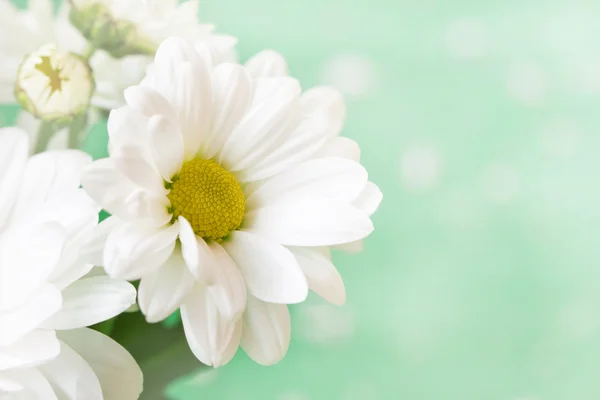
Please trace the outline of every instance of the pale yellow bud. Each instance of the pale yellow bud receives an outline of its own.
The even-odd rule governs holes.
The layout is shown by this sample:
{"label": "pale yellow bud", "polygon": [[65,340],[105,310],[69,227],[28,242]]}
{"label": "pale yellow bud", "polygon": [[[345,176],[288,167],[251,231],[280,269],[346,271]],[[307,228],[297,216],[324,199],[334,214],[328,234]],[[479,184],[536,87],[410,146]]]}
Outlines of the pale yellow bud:
{"label": "pale yellow bud", "polygon": [[86,61],[78,55],[58,49],[53,43],[43,47],[27,56],[19,68],[15,90],[16,97],[25,109],[39,118],[46,121],[63,121],[68,122],[75,117],[84,113],[88,108],[94,89],[94,83],[92,71]]}

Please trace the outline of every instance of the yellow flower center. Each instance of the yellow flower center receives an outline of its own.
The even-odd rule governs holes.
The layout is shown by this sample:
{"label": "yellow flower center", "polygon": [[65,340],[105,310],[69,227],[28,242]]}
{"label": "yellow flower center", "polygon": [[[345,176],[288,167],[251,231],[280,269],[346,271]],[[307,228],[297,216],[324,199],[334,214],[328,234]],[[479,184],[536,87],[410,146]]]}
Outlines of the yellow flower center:
{"label": "yellow flower center", "polygon": [[243,219],[245,210],[245,199],[242,189],[234,176],[215,161],[199,159],[201,160],[192,160],[184,163],[178,176],[174,178],[172,183],[168,185],[171,189],[167,196],[170,200],[172,213],[175,219],[182,216],[189,221],[195,233],[205,239],[220,240],[239,227]]}

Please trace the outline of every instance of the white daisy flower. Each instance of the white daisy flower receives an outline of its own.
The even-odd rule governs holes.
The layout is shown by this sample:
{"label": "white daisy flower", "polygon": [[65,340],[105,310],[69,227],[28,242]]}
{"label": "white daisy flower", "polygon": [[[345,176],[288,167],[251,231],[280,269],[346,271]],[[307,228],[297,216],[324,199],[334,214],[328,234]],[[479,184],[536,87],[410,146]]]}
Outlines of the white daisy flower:
{"label": "white daisy flower", "polygon": [[[88,44],[79,32],[69,21],[69,6],[64,1],[56,14],[54,10],[54,2],[50,0],[30,0],[27,9],[23,10],[18,9],[7,0],[0,0],[0,36],[7,38],[19,38],[19,40],[0,40],[0,56],[2,63],[0,70],[0,103],[14,103],[14,87],[18,69],[26,56],[47,44],[54,43],[62,50],[82,54],[86,51]],[[205,42],[217,42],[223,57],[229,58],[234,56],[235,40],[226,36],[212,35],[213,29],[211,25],[197,23],[198,0],[189,1],[180,5],[170,0],[154,3],[143,0],[119,1],[108,4],[115,9],[116,16],[140,25],[140,30],[148,35],[155,46],[168,37],[173,35],[191,38],[200,46]],[[96,50],[89,62],[93,70],[96,83],[96,90],[91,102],[94,106],[104,109],[116,108],[124,104],[123,90],[132,85],[138,84],[143,77],[147,66],[153,58],[142,55],[131,55],[116,59],[103,50]],[[145,15],[152,15],[152,19],[139,19]]]}
{"label": "white daisy flower", "polygon": [[87,263],[85,249],[97,224],[99,208],[79,186],[79,178],[83,169],[91,163],[89,155],[75,150],[42,153],[28,158],[28,134],[17,128],[0,129],[0,277],[0,397],[48,399],[137,399],[142,387],[141,371],[129,353],[109,337],[85,327],[115,317],[135,302],[135,288],[127,282],[104,276],[86,276],[93,266]]}
{"label": "white daisy flower", "polygon": [[367,180],[367,171],[349,156],[359,150],[352,140],[338,136],[346,113],[341,96],[330,88],[316,88],[302,93],[299,83],[288,76],[284,58],[273,52],[260,53],[245,66],[229,63],[216,64],[205,54],[200,54],[180,39],[170,38],[159,47],[151,71],[142,84],[125,90],[126,106],[111,112],[108,125],[110,158],[96,161],[83,176],[82,185],[112,216],[99,225],[96,262],[104,265],[110,275],[132,280],[140,279],[138,303],[148,322],[159,322],[180,307],[187,340],[198,360],[215,367],[228,363],[240,345],[256,362],[269,365],[282,359],[290,341],[290,321],[287,305],[304,301],[309,288],[333,303],[341,304],[346,300],[342,279],[330,260],[328,247],[361,240],[374,230],[370,217],[382,198],[379,189]]}

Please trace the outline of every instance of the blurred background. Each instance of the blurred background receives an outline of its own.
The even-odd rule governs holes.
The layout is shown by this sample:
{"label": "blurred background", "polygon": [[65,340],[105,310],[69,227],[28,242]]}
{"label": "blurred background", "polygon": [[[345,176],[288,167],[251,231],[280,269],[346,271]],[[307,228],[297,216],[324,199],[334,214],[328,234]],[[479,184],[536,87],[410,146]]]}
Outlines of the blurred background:
{"label": "blurred background", "polygon": [[[115,335],[139,358],[146,373],[146,391],[142,398],[241,400],[596,400],[600,398],[600,184],[597,179],[600,168],[600,23],[600,2],[580,0],[473,1],[469,0],[203,0],[200,20],[217,24],[218,31],[238,36],[241,60],[267,47],[283,53],[303,86],[332,85],[348,96],[348,119],[344,134],[361,143],[363,163],[384,193],[384,201],[374,217],[376,231],[366,242],[365,251],[357,255],[334,254],[349,293],[346,306],[333,307],[314,295],[303,305],[292,306],[293,340],[287,357],[275,367],[260,367],[240,351],[232,363],[218,370],[204,368],[192,357],[175,319],[172,326],[156,326],[143,343],[128,343],[125,337],[139,321],[115,327]],[[84,148],[98,158],[105,154],[105,129],[101,125],[93,130]],[[14,123],[15,107],[2,113],[3,125]]]}

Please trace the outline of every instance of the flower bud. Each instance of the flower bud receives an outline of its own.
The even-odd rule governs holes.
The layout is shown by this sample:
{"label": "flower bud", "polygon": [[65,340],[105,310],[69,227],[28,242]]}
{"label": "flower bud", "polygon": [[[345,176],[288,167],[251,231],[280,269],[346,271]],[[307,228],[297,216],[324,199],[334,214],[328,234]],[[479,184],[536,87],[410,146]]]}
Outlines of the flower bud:
{"label": "flower bud", "polygon": [[71,10],[69,18],[71,22],[95,48],[102,49],[106,51],[114,57],[119,58],[129,55],[154,55],[157,46],[153,41],[140,34],[135,24],[130,21],[119,19],[112,15],[108,6],[101,1],[93,0],[71,0]]}
{"label": "flower bud", "polygon": [[72,53],[60,50],[53,44],[49,44],[28,55],[19,68],[15,90],[15,95],[22,107],[37,117],[45,121],[62,122],[69,123],[76,117],[86,112],[94,89],[94,83],[92,71],[86,61],[79,56]]}

